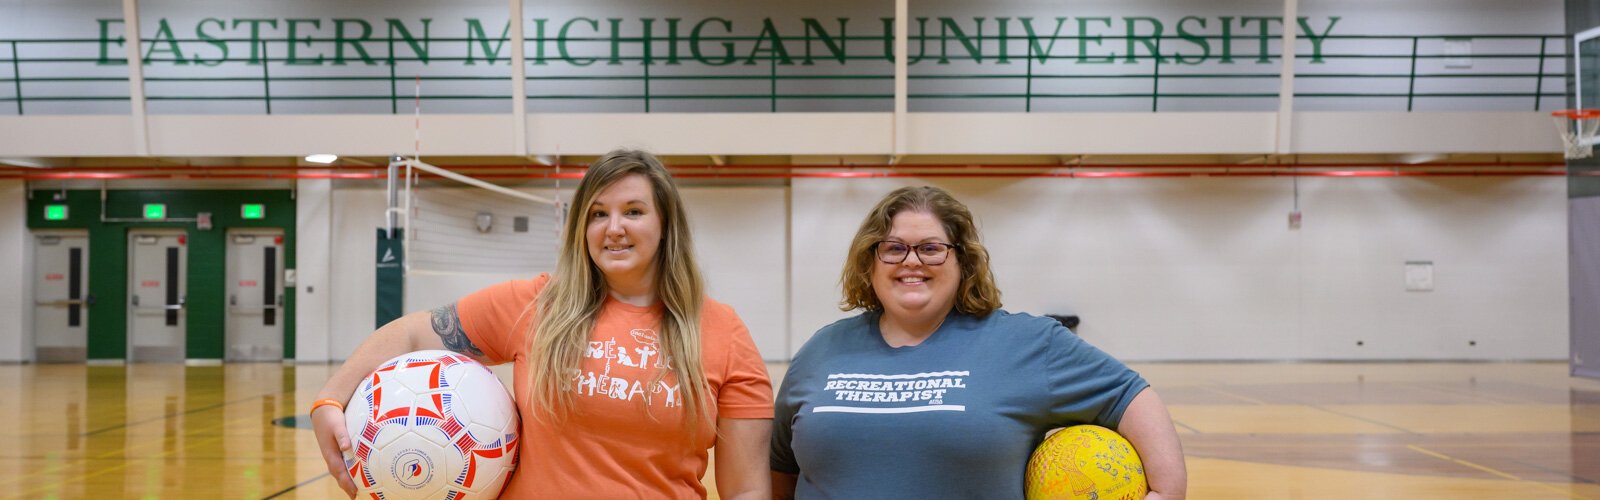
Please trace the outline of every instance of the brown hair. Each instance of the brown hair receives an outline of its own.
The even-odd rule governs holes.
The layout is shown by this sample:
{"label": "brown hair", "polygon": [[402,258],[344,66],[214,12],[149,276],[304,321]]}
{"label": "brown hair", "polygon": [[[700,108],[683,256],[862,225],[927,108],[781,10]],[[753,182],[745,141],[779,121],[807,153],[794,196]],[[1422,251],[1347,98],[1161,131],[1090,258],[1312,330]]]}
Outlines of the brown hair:
{"label": "brown hair", "polygon": [[871,273],[876,259],[874,245],[885,238],[891,230],[894,216],[903,211],[925,212],[938,219],[956,247],[960,273],[955,309],[980,318],[1001,307],[1000,292],[994,281],[987,250],[982,244],[970,210],[943,189],[929,186],[900,188],[890,193],[875,206],[862,222],[851,244],[841,278],[844,296],[840,304],[842,310],[864,309],[868,311],[881,311],[883,307],[872,286]]}

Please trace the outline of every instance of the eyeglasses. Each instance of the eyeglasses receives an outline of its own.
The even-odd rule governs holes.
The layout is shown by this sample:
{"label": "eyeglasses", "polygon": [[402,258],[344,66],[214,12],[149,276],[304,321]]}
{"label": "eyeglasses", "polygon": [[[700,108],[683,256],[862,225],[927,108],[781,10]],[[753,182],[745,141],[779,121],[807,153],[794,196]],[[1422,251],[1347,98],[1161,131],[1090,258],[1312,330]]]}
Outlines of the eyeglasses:
{"label": "eyeglasses", "polygon": [[911,253],[915,252],[920,263],[929,266],[940,265],[946,260],[951,250],[959,247],[950,243],[932,242],[910,245],[902,242],[890,241],[881,241],[875,244],[875,254],[880,261],[887,264],[899,264],[905,261]]}

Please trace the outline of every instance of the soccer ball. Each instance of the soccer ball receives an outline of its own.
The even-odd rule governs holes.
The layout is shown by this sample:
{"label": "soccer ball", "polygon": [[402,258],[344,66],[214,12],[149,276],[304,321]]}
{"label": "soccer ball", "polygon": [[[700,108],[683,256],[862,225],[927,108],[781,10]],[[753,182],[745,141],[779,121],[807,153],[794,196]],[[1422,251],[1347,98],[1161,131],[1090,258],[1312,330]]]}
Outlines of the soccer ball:
{"label": "soccer ball", "polygon": [[437,350],[407,353],[383,363],[363,381],[345,411],[347,430],[351,432],[352,452],[345,455],[345,467],[357,487],[357,496],[375,500],[496,498],[517,465],[519,420],[515,404],[503,385],[486,367],[459,353]]}

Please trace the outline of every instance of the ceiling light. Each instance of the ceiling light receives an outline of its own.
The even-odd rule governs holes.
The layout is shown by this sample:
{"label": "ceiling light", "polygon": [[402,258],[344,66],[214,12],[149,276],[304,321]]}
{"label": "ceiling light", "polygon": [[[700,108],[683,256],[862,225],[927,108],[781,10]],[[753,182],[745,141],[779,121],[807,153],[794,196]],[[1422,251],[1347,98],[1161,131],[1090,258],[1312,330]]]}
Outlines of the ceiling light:
{"label": "ceiling light", "polygon": [[337,160],[338,156],[334,154],[312,154],[304,157],[304,160],[311,163],[325,164],[329,164]]}

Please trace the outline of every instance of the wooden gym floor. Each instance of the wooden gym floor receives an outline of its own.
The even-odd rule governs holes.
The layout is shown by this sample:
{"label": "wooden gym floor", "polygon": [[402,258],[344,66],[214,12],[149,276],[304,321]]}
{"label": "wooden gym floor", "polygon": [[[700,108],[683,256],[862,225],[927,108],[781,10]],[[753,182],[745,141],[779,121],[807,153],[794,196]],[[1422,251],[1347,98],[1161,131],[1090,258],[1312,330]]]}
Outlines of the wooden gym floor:
{"label": "wooden gym floor", "polygon": [[[1160,390],[1180,428],[1188,460],[1191,499],[1271,498],[1324,499],[1379,498],[1600,498],[1600,381],[1568,377],[1566,363],[1166,363],[1134,365]],[[335,498],[339,495],[314,448],[310,430],[295,427],[296,420],[332,368],[324,365],[237,364],[222,366],[142,365],[118,366],[0,365],[0,473],[0,498]],[[772,366],[776,379],[784,367]]]}

